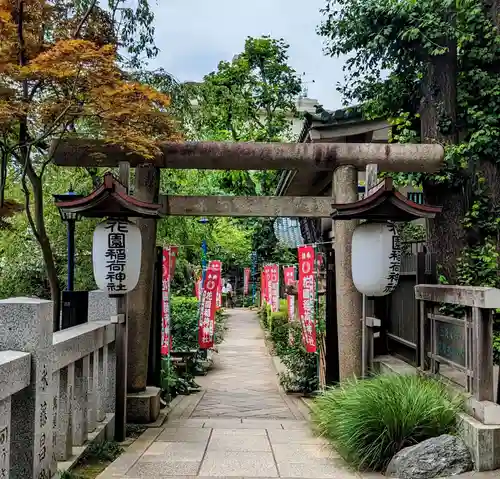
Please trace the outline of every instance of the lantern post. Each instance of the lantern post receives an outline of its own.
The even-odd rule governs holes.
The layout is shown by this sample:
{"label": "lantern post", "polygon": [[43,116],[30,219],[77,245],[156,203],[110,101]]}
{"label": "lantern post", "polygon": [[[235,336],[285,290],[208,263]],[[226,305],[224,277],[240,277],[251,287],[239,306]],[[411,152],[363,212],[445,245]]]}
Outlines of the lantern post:
{"label": "lantern post", "polygon": [[[131,217],[154,218],[159,217],[160,204],[147,203],[128,195],[127,186],[119,182],[111,173],[106,173],[102,184],[87,196],[55,202],[61,213],[96,218],[108,218],[97,226],[94,234],[92,254],[95,280],[99,288],[107,292],[109,296],[117,298],[116,331],[116,377],[115,440],[120,441],[125,440],[127,417],[127,344],[128,338],[127,329],[127,293],[136,287],[139,279],[141,264],[142,236],[139,228],[127,219]],[[151,398],[152,410],[160,410],[159,389],[156,396]],[[129,402],[137,400],[130,396]],[[131,404],[131,411],[135,407]]]}
{"label": "lantern post", "polygon": [[[349,171],[343,166],[337,175],[336,194],[336,203],[332,205],[333,211],[331,216],[335,226],[335,248],[344,254],[336,254],[339,363],[340,381],[366,371],[365,357],[366,339],[366,310],[362,306],[362,294],[369,298],[386,296],[394,291],[398,284],[401,260],[401,245],[395,222],[411,221],[420,218],[433,218],[441,211],[441,207],[417,204],[407,199],[393,187],[392,178],[386,178],[370,190],[369,195],[362,200],[348,202],[346,190],[339,191],[346,183],[353,184],[351,176],[355,174],[357,170]],[[346,323],[343,313],[349,312],[347,308],[355,296],[360,301],[355,305],[359,313],[357,322]],[[344,268],[347,260],[350,264],[350,269]],[[353,199],[354,188],[350,192]],[[358,225],[358,220],[366,220]],[[352,318],[352,313],[344,316]],[[344,274],[350,270],[351,275]]]}
{"label": "lantern post", "polygon": [[[202,266],[202,287],[204,283],[207,266],[207,256],[208,250],[206,238],[204,237],[202,240],[201,248],[202,256],[201,260]],[[208,223],[208,219],[206,217],[202,217],[199,221],[202,225],[206,225]]]}
{"label": "lantern post", "polygon": [[[59,209],[59,211],[61,218],[67,225],[67,291],[74,291],[75,260],[75,223],[80,219],[80,215],[65,209]],[[57,194],[53,195],[55,202],[69,201],[81,198],[83,197],[75,193],[70,186],[69,191],[65,194]]]}

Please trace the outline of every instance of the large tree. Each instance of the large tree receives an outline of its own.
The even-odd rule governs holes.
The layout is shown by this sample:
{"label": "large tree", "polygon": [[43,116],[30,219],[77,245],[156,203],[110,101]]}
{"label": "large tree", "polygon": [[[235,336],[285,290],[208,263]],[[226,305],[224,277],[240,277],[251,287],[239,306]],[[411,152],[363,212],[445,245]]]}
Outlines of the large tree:
{"label": "large tree", "polygon": [[219,137],[223,139],[238,141],[279,141],[289,136],[291,124],[290,115],[296,113],[296,101],[301,89],[301,79],[288,64],[288,44],[282,39],[277,40],[269,37],[254,38],[248,37],[243,52],[237,55],[230,61],[221,61],[216,71],[212,72],[205,76],[202,83],[191,85],[197,102],[197,106],[193,120],[193,136],[199,139]]}
{"label": "large tree", "polygon": [[[124,2],[116,0],[108,5],[112,10],[101,8],[96,0],[84,0],[73,2],[66,0],[0,0],[0,9],[0,150],[2,165],[1,192],[5,187],[7,167],[10,161],[24,190],[25,210],[34,237],[40,246],[54,304],[54,325],[58,322],[60,303],[60,287],[52,248],[45,224],[44,175],[52,159],[49,148],[50,141],[76,134],[94,138],[104,138],[111,142],[123,145],[148,157],[157,151],[156,140],[176,138],[175,126],[167,112],[170,101],[169,97],[141,84],[128,80],[121,67],[126,63],[137,64],[137,55],[144,50],[150,55],[154,53],[144,29],[148,18],[134,16],[134,10],[123,10]],[[125,25],[117,20],[116,15],[125,15]],[[141,0],[139,6],[145,6],[145,1]]]}
{"label": "large tree", "polygon": [[436,141],[446,145],[445,166],[439,174],[396,175],[399,180],[422,184],[428,202],[443,205],[443,214],[430,224],[428,242],[437,254],[443,280],[465,284],[498,284],[498,214],[499,204],[498,159],[500,151],[500,132],[498,125],[500,79],[497,74],[500,57],[500,37],[497,30],[496,8],[480,0],[462,0],[456,3],[445,0],[402,1],[382,0],[327,0],[324,12],[325,18],[318,31],[326,39],[326,52],[330,55],[347,54],[346,82],[342,90],[348,102],[363,104],[366,115],[391,118],[394,124],[393,139],[401,142]]}
{"label": "large tree", "polygon": [[[247,37],[243,51],[230,61],[221,61],[216,71],[208,73],[199,84],[187,85],[186,90],[195,100],[195,104],[186,119],[187,135],[193,139],[202,140],[251,141],[269,142],[293,140],[291,128],[294,116],[297,116],[296,101],[302,89],[300,77],[289,64],[288,45],[284,39],[275,39],[265,36],[258,38]],[[278,173],[274,171],[229,171],[219,173],[220,185],[225,192],[240,195],[273,195],[277,184]],[[253,233],[253,242],[254,250],[258,250],[260,260],[282,259],[283,251],[278,247],[272,226],[272,220],[241,220]]]}

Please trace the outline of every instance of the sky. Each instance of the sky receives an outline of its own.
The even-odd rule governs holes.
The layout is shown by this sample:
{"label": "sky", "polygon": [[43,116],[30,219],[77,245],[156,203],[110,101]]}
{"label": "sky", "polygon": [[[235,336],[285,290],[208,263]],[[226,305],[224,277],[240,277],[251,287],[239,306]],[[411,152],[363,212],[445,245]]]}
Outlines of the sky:
{"label": "sky", "polygon": [[342,106],[341,98],[336,89],[336,84],[343,81],[342,69],[345,59],[326,57],[323,53],[323,39],[315,33],[322,17],[320,10],[325,4],[324,0],[159,0],[155,10],[156,45],[160,48],[160,53],[150,66],[154,68],[162,67],[181,81],[199,81],[206,74],[216,69],[219,61],[224,60],[230,61],[234,55],[242,51],[246,37],[268,35],[274,38],[283,38],[290,45],[289,54],[289,64],[300,74],[305,73],[303,80],[308,89],[308,97],[315,99],[327,109],[336,109]]}

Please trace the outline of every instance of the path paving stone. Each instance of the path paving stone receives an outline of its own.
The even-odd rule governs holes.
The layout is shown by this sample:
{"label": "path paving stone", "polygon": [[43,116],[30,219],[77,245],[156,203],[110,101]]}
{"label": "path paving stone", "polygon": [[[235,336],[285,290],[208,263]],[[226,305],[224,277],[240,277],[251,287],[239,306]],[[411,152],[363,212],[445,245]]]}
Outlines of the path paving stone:
{"label": "path paving stone", "polygon": [[[287,398],[281,393],[273,364],[265,346],[264,337],[255,314],[241,310],[233,310],[229,319],[229,329],[224,343],[220,345],[213,369],[208,375],[197,379],[204,391],[183,397],[171,412],[167,423],[160,429],[147,431],[121,456],[100,475],[97,479],[224,479],[263,479],[267,478],[310,479],[384,479],[381,474],[361,474],[351,471],[326,441],[313,435],[306,420],[292,399]],[[486,479],[499,476],[489,473],[477,473],[462,478]]]}

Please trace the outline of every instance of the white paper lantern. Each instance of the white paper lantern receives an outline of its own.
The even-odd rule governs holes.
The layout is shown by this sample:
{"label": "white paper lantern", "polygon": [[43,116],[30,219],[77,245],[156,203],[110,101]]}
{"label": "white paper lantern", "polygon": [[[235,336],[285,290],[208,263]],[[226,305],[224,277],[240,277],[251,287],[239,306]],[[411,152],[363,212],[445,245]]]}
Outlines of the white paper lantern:
{"label": "white paper lantern", "polygon": [[99,224],[94,231],[93,240],[93,268],[95,280],[99,289],[106,291],[111,295],[123,295],[135,288],[138,282],[140,272],[142,239],[140,229],[134,224],[124,220],[116,220],[110,219]]}
{"label": "white paper lantern", "polygon": [[[386,222],[369,222],[359,225],[354,231],[352,239],[352,276],[354,284],[358,291],[367,296],[385,296],[394,291],[398,284],[401,264],[401,241],[394,224]],[[341,250],[336,254],[342,254]]]}

